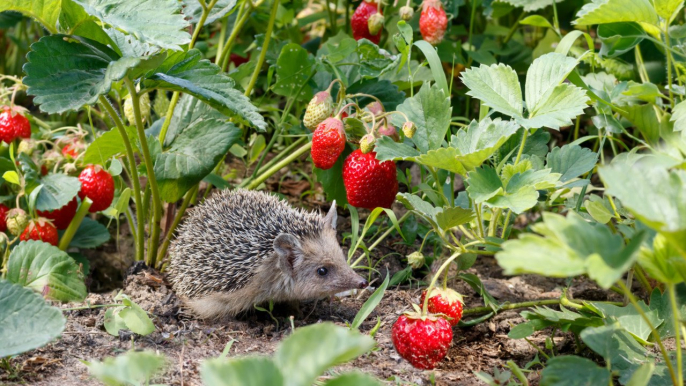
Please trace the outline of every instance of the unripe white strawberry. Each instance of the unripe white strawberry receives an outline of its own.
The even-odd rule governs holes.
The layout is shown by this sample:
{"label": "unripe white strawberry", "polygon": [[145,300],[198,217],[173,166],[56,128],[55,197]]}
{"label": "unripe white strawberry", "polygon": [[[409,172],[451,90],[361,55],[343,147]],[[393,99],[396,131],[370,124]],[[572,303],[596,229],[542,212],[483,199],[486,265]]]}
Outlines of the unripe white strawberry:
{"label": "unripe white strawberry", "polygon": [[18,146],[17,151],[19,153],[26,153],[27,155],[31,155],[35,149],[36,147],[36,141],[32,139],[28,138],[30,139],[25,139],[20,142]]}
{"label": "unripe white strawberry", "polygon": [[372,15],[371,15],[368,20],[368,28],[371,35],[375,35],[379,33],[382,29],[384,25],[385,20],[384,16],[380,13],[376,13]]}
{"label": "unripe white strawberry", "polygon": [[409,121],[405,122],[402,128],[402,130],[404,134],[407,138],[412,138],[414,135],[416,131],[416,126],[413,122]]}
{"label": "unripe white strawberry", "polygon": [[327,91],[321,91],[315,95],[309,103],[304,116],[303,121],[304,126],[313,131],[314,131],[321,122],[330,117],[333,113],[334,106],[333,105],[333,101],[329,92]]}
{"label": "unripe white strawberry", "polygon": [[399,15],[402,20],[407,21],[411,20],[414,14],[414,11],[412,7],[408,6],[404,6],[399,9]]}
{"label": "unripe white strawberry", "polygon": [[158,117],[165,117],[168,111],[170,105],[170,101],[166,94],[163,90],[158,90],[158,91],[154,100],[153,106],[153,110]]}
{"label": "unripe white strawberry", "polygon": [[360,151],[364,154],[366,154],[374,150],[375,138],[372,134],[365,134],[367,135],[363,136],[359,143],[360,147]]}
{"label": "unripe white strawberry", "polygon": [[28,217],[27,213],[23,210],[19,208],[15,208],[10,210],[7,214],[6,219],[7,228],[12,235],[17,236],[21,234],[28,224]]}
{"label": "unripe white strawberry", "polygon": [[[145,93],[139,97],[140,111],[142,122],[145,122],[150,113],[151,109],[150,99],[148,93]],[[127,96],[125,100],[124,107],[124,113],[130,125],[135,125],[135,118],[132,100],[131,96]]]}

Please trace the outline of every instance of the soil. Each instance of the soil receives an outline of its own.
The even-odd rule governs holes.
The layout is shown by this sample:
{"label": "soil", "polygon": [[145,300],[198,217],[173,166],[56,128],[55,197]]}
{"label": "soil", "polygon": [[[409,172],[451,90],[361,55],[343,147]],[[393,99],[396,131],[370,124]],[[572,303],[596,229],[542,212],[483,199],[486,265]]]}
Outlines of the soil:
{"label": "soil", "polygon": [[[120,354],[132,348],[153,350],[167,356],[169,363],[167,371],[153,382],[171,385],[200,385],[199,366],[204,359],[219,356],[229,341],[235,340],[228,356],[273,353],[281,340],[291,332],[289,316],[293,315],[295,328],[328,320],[340,325],[350,322],[372,291],[368,289],[356,295],[302,303],[297,311],[291,308],[277,308],[273,314],[279,321],[278,325],[264,312],[254,312],[232,319],[217,321],[197,320],[186,310],[165,282],[163,275],[139,262],[131,266],[123,263],[132,252],[125,237],[118,247],[110,245],[88,254],[91,261],[91,290],[108,291],[88,294],[86,305],[111,304],[120,289],[152,315],[156,330],[148,336],[141,336],[122,330],[118,337],[109,335],[103,327],[105,308],[94,308],[65,312],[67,326],[60,339],[44,347],[13,358],[10,362],[16,371],[11,375],[0,369],[0,384],[26,384],[39,386],[99,384],[89,376],[87,368],[81,361],[99,360]],[[508,339],[507,334],[511,327],[523,321],[519,310],[505,311],[486,321],[470,328],[454,328],[454,340],[447,356],[434,371],[416,370],[396,353],[391,340],[391,327],[399,315],[418,302],[421,289],[414,285],[389,288],[380,304],[359,329],[367,334],[379,320],[381,324],[375,336],[377,349],[332,371],[355,369],[369,373],[392,384],[441,385],[483,385],[473,373],[482,372],[493,374],[494,368],[503,369],[508,360],[523,366],[535,357],[538,350],[524,340]],[[468,272],[479,276],[487,289],[500,303],[559,298],[566,281],[529,275],[506,278],[492,257],[481,256]],[[372,252],[375,261],[385,257],[378,268],[384,278],[387,272],[391,275],[405,267],[404,256],[419,248],[420,239],[412,246],[404,245],[399,237],[389,237]],[[595,300],[608,300],[608,294],[587,280],[578,279],[573,281],[570,295],[576,298]],[[483,306],[482,299],[463,281],[450,280],[449,285],[465,295],[465,308]],[[291,201],[303,203],[299,190],[309,189],[309,184],[293,180],[285,184],[272,184],[271,189],[284,189]],[[571,336],[559,333],[553,338],[559,352],[573,352],[575,347]],[[550,331],[542,331],[529,338],[532,344],[543,348]],[[307,195],[305,206],[324,204],[321,194]],[[350,223],[343,211],[339,211],[339,230],[350,231]],[[532,385],[538,384],[539,372],[533,370],[528,376]],[[382,275],[376,274],[372,279],[372,286],[378,285]],[[118,283],[121,288],[112,290],[112,283]],[[76,307],[76,304],[65,304],[62,308]],[[399,217],[403,208],[394,208]],[[125,277],[122,283],[116,280]]]}

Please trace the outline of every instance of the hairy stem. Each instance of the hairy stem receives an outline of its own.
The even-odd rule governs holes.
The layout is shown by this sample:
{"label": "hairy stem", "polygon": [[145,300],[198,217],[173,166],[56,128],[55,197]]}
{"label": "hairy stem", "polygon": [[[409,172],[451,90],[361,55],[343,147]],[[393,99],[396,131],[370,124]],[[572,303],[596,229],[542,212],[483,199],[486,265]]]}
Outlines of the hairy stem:
{"label": "hairy stem", "polygon": [[129,171],[133,187],[134,201],[136,209],[137,220],[136,224],[137,228],[135,234],[135,259],[139,261],[144,259],[144,235],[145,213],[141,210],[142,206],[141,189],[133,148],[128,137],[126,130],[121,120],[115,111],[114,108],[106,97],[100,95],[99,100],[112,119],[120,134],[126,150],[126,155],[129,165]]}
{"label": "hairy stem", "polygon": [[92,202],[87,196],[82,202],[77,212],[62,236],[59,242],[58,248],[65,252],[69,245],[81,224],[85,216],[87,215],[92,204]]}
{"label": "hairy stem", "polygon": [[146,168],[147,174],[147,183],[150,187],[152,198],[152,209],[153,211],[151,224],[151,237],[149,241],[148,256],[148,265],[152,267],[156,266],[156,256],[159,240],[161,212],[161,200],[154,172],[154,166],[148,146],[141,115],[139,97],[132,81],[128,78],[124,78],[125,85],[126,84],[132,99],[135,121],[140,143],[141,151]]}
{"label": "hairy stem", "polygon": [[250,182],[245,188],[251,190],[256,188],[263,182],[282,168],[289,164],[303,154],[310,150],[312,146],[312,142],[308,142],[290,155],[267,170],[262,173]]}
{"label": "hairy stem", "polygon": [[271,37],[280,0],[274,0],[272,7],[263,45],[256,66],[249,83],[245,91],[244,96],[250,96],[259,75],[261,68],[265,61],[267,52]]}

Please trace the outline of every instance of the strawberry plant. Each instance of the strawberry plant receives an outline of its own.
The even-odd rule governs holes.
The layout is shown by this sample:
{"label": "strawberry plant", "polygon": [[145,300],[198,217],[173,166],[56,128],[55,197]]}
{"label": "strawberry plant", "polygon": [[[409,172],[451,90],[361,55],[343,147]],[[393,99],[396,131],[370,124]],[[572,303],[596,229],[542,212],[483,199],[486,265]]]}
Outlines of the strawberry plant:
{"label": "strawberry plant", "polygon": [[[70,325],[52,302],[88,302],[63,311],[100,312],[98,326],[108,339],[126,329],[139,336],[154,336],[160,323],[186,317],[132,301],[137,291],[108,295],[110,303],[91,305],[87,293],[101,284],[102,256],[121,248],[127,266],[137,260],[164,275],[170,259],[166,252],[187,212],[219,189],[264,189],[289,197],[291,202],[313,206],[335,201],[341,204],[348,265],[364,270],[369,282],[383,284],[368,298],[352,321],[337,303],[328,316],[351,329],[325,324],[294,329],[272,356],[211,359],[201,365],[197,381],[212,384],[378,384],[371,376],[329,368],[355,358],[357,364],[390,357],[396,379],[452,384],[462,346],[507,336],[534,347],[530,358],[505,358],[495,369],[467,375],[490,384],[568,384],[683,385],[686,373],[683,355],[686,314],[686,14],[682,0],[438,0],[288,2],[279,0],[4,0],[0,7],[0,274],[0,338],[0,367],[11,373],[10,358],[53,341]],[[144,384],[163,377],[164,357],[147,352],[132,352],[114,359],[88,363],[92,375],[107,384]],[[464,340],[464,331],[497,316],[501,318],[490,338]],[[528,286],[499,288],[513,277],[525,283],[533,277],[556,289],[521,295]],[[580,287],[594,287],[593,297],[577,296]],[[167,328],[156,342],[178,339]],[[167,287],[163,279],[151,280],[151,288]],[[508,319],[508,310],[520,310],[518,320]],[[376,326],[364,322],[375,311]]]}

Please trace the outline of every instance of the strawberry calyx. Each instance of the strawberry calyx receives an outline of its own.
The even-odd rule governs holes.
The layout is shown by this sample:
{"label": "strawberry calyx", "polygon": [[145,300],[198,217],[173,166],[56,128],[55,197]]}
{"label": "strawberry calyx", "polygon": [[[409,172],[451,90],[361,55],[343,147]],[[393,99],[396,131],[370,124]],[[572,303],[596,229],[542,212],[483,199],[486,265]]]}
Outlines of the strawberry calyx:
{"label": "strawberry calyx", "polygon": [[436,296],[439,296],[451,303],[458,301],[464,305],[464,299],[463,295],[452,289],[448,288],[443,288],[437,287],[433,288],[428,298],[432,298]]}
{"label": "strawberry calyx", "polygon": [[431,7],[437,9],[441,9],[443,8],[443,4],[438,0],[424,0],[422,4],[422,11],[424,11],[428,8]]}
{"label": "strawberry calyx", "polygon": [[412,306],[415,311],[407,311],[403,313],[408,319],[413,319],[425,321],[428,320],[434,322],[440,319],[445,319],[449,317],[445,314],[435,313],[425,313],[420,309],[419,305],[413,303]]}

